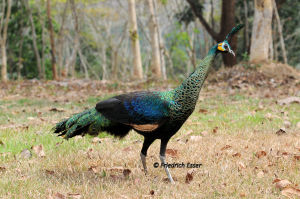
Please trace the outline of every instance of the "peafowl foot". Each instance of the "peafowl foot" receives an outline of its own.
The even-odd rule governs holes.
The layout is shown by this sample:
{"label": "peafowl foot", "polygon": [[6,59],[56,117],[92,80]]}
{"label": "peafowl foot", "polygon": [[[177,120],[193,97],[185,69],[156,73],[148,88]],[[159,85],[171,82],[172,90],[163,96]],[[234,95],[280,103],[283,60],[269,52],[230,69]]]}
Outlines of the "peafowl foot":
{"label": "peafowl foot", "polygon": [[143,167],[143,168],[146,176],[148,173],[146,163],[146,155],[145,155],[142,153],[140,153],[140,155]]}
{"label": "peafowl foot", "polygon": [[[168,167],[164,167],[169,180],[170,180],[171,184],[175,184],[175,183],[169,171]],[[162,165],[166,165],[166,163],[165,156],[160,155],[160,159],[162,163]]]}

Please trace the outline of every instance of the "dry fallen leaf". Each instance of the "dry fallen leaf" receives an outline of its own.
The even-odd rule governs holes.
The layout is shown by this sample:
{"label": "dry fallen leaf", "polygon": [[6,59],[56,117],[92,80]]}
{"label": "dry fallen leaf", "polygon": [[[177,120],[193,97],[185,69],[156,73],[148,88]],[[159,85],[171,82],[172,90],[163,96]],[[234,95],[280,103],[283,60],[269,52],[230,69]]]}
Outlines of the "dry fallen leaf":
{"label": "dry fallen leaf", "polygon": [[225,146],[221,148],[221,151],[231,148],[233,146],[227,145],[225,145]]}
{"label": "dry fallen leaf", "polygon": [[131,146],[124,148],[122,151],[128,152],[133,150]]}
{"label": "dry fallen leaf", "polygon": [[217,133],[218,129],[218,127],[216,127],[213,129],[213,133]]}
{"label": "dry fallen leaf", "polygon": [[123,172],[124,177],[128,177],[130,175],[131,171],[130,169],[124,169]]}
{"label": "dry fallen leaf", "polygon": [[264,177],[264,173],[265,172],[261,171],[257,173],[257,177],[259,178],[263,178]]}
{"label": "dry fallen leaf", "polygon": [[284,156],[286,156],[290,154],[287,152],[284,152],[280,153]]}
{"label": "dry fallen leaf", "polygon": [[[168,177],[164,177],[166,178],[163,178],[163,181],[167,183],[170,183],[170,181]],[[172,175],[173,180],[176,181],[177,181],[177,177]]]}
{"label": "dry fallen leaf", "polygon": [[300,97],[296,97],[292,96],[293,97],[288,97],[284,99],[279,100],[276,102],[280,105],[288,105],[292,103],[300,103]]}
{"label": "dry fallen leaf", "polygon": [[45,157],[45,153],[43,149],[43,145],[41,143],[40,145],[32,146],[31,148],[38,156],[39,157]]}
{"label": "dry fallen leaf", "polygon": [[124,168],[120,166],[116,167],[113,167],[105,169],[109,171],[112,172],[123,172],[124,170]]}
{"label": "dry fallen leaf", "polygon": [[49,111],[56,112],[64,112],[66,111],[60,108],[57,108],[53,107],[55,108],[50,108]]}
{"label": "dry fallen leaf", "polygon": [[259,158],[266,156],[268,154],[264,151],[259,151],[255,153],[255,155],[258,159]]}
{"label": "dry fallen leaf", "polygon": [[190,136],[190,140],[195,142],[203,140],[202,139],[202,137],[200,136]]}
{"label": "dry fallen leaf", "polygon": [[45,173],[47,174],[54,175],[54,171],[50,170],[47,170],[46,168]]}
{"label": "dry fallen leaf", "polygon": [[0,166],[0,171],[5,171],[6,169],[6,167],[2,166]]}
{"label": "dry fallen leaf", "polygon": [[260,101],[258,105],[258,109],[261,110],[265,109],[264,108],[264,106],[261,101]]}
{"label": "dry fallen leaf", "polygon": [[284,188],[281,192],[281,194],[289,198],[297,198],[299,197],[300,199],[300,189],[299,189],[292,187],[286,187],[288,188]]}
{"label": "dry fallen leaf", "polygon": [[286,120],[287,121],[284,121],[283,125],[284,123],[284,127],[289,128],[291,127],[291,122]]}
{"label": "dry fallen leaf", "polygon": [[94,137],[92,140],[93,145],[94,144],[101,143],[101,139],[98,137]]}
{"label": "dry fallen leaf", "polygon": [[27,117],[28,120],[34,120],[36,118],[32,117]]}
{"label": "dry fallen leaf", "polygon": [[[189,129],[191,130],[189,130],[185,133],[181,135],[175,140],[180,141],[182,140],[193,132],[193,130]],[[187,139],[184,140],[187,142]]]}
{"label": "dry fallen leaf", "polygon": [[110,177],[113,181],[124,180],[124,176],[114,175],[115,174],[110,174]]}
{"label": "dry fallen leaf", "polygon": [[92,165],[94,166],[91,166],[87,169],[90,171],[91,171],[96,174],[99,173],[100,173],[101,169],[99,166]]}
{"label": "dry fallen leaf", "polygon": [[32,154],[31,153],[28,149],[24,149],[20,154],[20,157],[26,159],[27,159],[31,158]]}
{"label": "dry fallen leaf", "polygon": [[43,131],[36,131],[35,134],[39,135],[43,134]]}
{"label": "dry fallen leaf", "polygon": [[155,194],[154,190],[151,190],[150,193],[150,195],[154,195]]}
{"label": "dry fallen leaf", "polygon": [[194,171],[195,170],[189,170],[186,175],[185,183],[189,184],[193,179]]}
{"label": "dry fallen leaf", "polygon": [[201,133],[202,136],[207,136],[208,134],[208,132],[206,131],[204,131],[202,132]]}
{"label": "dry fallen leaf", "polygon": [[[122,199],[129,199],[129,197],[125,195],[120,195]],[[143,198],[144,198],[144,197],[143,196]],[[145,196],[145,198],[146,198],[146,197]]]}
{"label": "dry fallen leaf", "polygon": [[83,138],[83,136],[79,135],[75,136],[73,139],[76,141],[77,141]]}
{"label": "dry fallen leaf", "polygon": [[134,184],[136,185],[140,185],[141,181],[139,178],[135,178],[137,179],[134,179]]}
{"label": "dry fallen leaf", "polygon": [[235,157],[241,157],[241,154],[240,153],[236,153],[231,156]]}
{"label": "dry fallen leaf", "polygon": [[209,112],[205,109],[199,109],[199,113],[207,114]]}
{"label": "dry fallen leaf", "polygon": [[78,193],[69,193],[67,194],[68,198],[81,199],[82,197],[82,195]]}
{"label": "dry fallen leaf", "polygon": [[166,149],[166,152],[165,152],[168,156],[173,157],[178,157],[178,150],[174,149]]}
{"label": "dry fallen leaf", "polygon": [[91,148],[90,147],[86,153],[88,158],[90,159],[94,159],[98,157],[99,157],[97,152],[95,151]]}
{"label": "dry fallen leaf", "polygon": [[300,160],[300,155],[294,155],[294,159],[299,160]]}
{"label": "dry fallen leaf", "polygon": [[191,130],[189,130],[184,134],[182,135],[185,136],[189,135],[194,132],[192,131],[194,130],[189,129]]}
{"label": "dry fallen leaf", "polygon": [[284,128],[280,128],[276,133],[277,135],[281,135],[286,134],[286,132]]}
{"label": "dry fallen leaf", "polygon": [[266,118],[271,120],[273,117],[271,113],[266,113],[265,116]]}
{"label": "dry fallen leaf", "polygon": [[55,145],[56,147],[60,146],[63,142],[62,140],[61,142],[57,142]]}
{"label": "dry fallen leaf", "polygon": [[292,185],[292,183],[290,181],[286,180],[282,180],[277,178],[277,180],[276,178],[273,182],[274,185],[275,183],[276,188],[280,189],[281,190]]}
{"label": "dry fallen leaf", "polygon": [[58,193],[52,194],[50,194],[48,198],[51,199],[65,199],[66,197],[66,196],[62,194],[57,192]]}

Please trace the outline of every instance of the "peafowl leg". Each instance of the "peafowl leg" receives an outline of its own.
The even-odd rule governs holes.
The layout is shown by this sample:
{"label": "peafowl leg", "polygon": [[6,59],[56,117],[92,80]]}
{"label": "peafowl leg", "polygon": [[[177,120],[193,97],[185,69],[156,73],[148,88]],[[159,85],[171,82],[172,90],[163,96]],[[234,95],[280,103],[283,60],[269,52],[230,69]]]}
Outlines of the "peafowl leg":
{"label": "peafowl leg", "polygon": [[142,149],[140,155],[143,167],[145,174],[147,174],[147,170],[146,161],[147,151],[149,147],[153,142],[154,141],[153,139],[145,138]]}
{"label": "peafowl leg", "polygon": [[[160,159],[162,163],[162,165],[166,165],[166,160],[165,155],[167,144],[169,140],[169,139],[165,140],[161,140],[160,155]],[[168,167],[165,166],[164,168],[165,168],[166,173],[168,177],[168,178],[172,184],[176,184],[175,183],[169,171]]]}
{"label": "peafowl leg", "polygon": [[142,153],[140,153],[140,155],[143,167],[145,174],[147,174],[147,170],[146,161],[146,155],[145,155]]}

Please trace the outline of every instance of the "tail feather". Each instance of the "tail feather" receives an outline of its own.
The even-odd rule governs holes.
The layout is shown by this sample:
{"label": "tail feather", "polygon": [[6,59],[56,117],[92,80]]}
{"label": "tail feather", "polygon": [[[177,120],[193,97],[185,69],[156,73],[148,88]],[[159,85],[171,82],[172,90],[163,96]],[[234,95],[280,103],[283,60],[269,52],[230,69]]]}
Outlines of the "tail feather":
{"label": "tail feather", "polygon": [[[65,132],[66,126],[66,124],[68,120],[67,118],[66,120],[64,120],[56,124],[56,125],[52,130],[53,132],[57,134],[57,133],[61,133]],[[61,137],[61,134],[60,135]]]}
{"label": "tail feather", "polygon": [[90,125],[95,122],[95,120],[96,110],[94,109],[89,109],[89,110],[76,114],[71,117],[56,124],[56,126],[52,129],[54,133],[58,134],[59,132],[59,136],[62,136],[67,139],[73,137],[77,135],[83,135],[87,133],[89,133],[88,130]]}
{"label": "tail feather", "polygon": [[60,135],[58,136],[62,136],[66,139],[71,138],[77,135],[86,135],[84,134],[97,135],[101,131],[105,131],[111,134],[119,137],[123,137],[128,134],[128,133],[131,128],[131,127],[123,124],[117,123],[115,123],[107,119],[102,115],[94,108],[82,112],[74,115],[69,118],[58,123],[56,125],[52,130],[55,133]]}

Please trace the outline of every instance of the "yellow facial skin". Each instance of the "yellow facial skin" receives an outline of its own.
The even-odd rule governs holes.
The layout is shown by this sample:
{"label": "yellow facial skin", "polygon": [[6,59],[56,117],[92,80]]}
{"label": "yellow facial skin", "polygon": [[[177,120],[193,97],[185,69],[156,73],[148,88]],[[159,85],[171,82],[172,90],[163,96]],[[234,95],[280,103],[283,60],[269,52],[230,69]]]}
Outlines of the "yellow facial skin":
{"label": "yellow facial skin", "polygon": [[221,51],[225,51],[225,49],[223,47],[223,43],[219,43],[217,49]]}

